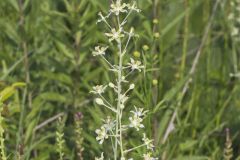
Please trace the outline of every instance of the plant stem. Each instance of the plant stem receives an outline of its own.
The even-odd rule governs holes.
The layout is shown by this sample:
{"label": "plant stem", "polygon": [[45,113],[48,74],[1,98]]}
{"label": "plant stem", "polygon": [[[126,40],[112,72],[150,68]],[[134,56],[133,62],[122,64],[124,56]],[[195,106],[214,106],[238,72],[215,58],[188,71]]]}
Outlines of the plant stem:
{"label": "plant stem", "polygon": [[3,121],[3,117],[1,115],[2,109],[3,111],[2,107],[3,107],[0,101],[0,153],[1,151],[0,156],[1,156],[1,160],[7,160],[5,152],[4,137],[4,130],[2,126]]}
{"label": "plant stem", "polygon": [[[117,81],[118,91],[117,89],[118,93],[117,112],[117,122],[116,135],[120,134],[119,135],[119,139],[121,152],[121,156],[123,157],[123,153],[122,136],[121,124],[122,114],[122,109],[120,108],[121,104],[121,96],[122,88],[121,84],[122,78],[122,61],[123,61],[122,59],[123,57],[121,49],[121,41],[120,39],[118,43],[119,53],[119,61],[118,78],[118,83]],[[117,151],[117,142],[116,140],[115,148]]]}
{"label": "plant stem", "polygon": [[141,144],[143,145],[140,145],[136,147],[129,149],[124,151],[124,153],[127,153],[132,151],[141,147],[146,146],[146,144]]}
{"label": "plant stem", "polygon": [[[186,61],[187,48],[188,44],[188,36],[189,28],[188,30],[189,16],[189,11],[187,12],[186,13],[184,20],[184,30],[183,43],[182,56],[180,76],[182,78],[184,77],[184,73]],[[185,10],[188,10],[189,8],[189,1],[187,0],[185,0]]]}

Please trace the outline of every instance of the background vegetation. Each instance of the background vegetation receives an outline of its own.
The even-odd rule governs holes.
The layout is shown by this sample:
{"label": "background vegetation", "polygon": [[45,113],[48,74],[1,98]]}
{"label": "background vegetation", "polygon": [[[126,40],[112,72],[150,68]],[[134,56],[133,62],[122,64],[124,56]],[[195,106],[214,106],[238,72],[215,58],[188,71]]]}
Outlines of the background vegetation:
{"label": "background vegetation", "polygon": [[[142,103],[145,109],[151,111],[145,124],[147,133],[153,138],[156,146],[156,156],[164,160],[200,160],[205,159],[218,160],[224,158],[224,149],[231,149],[231,140],[227,140],[229,145],[225,146],[226,133],[224,129],[229,128],[233,140],[234,158],[236,160],[240,150],[239,146],[240,138],[239,134],[240,122],[240,89],[238,76],[239,62],[239,41],[231,36],[232,32],[228,16],[232,10],[231,1],[218,0],[138,0],[138,6],[142,10],[141,14],[130,18],[128,25],[134,27],[140,38],[135,39],[130,54],[142,60],[147,67],[144,73],[133,77],[136,87],[132,100],[134,104]],[[2,114],[4,118],[5,142],[7,154],[10,159],[53,160],[58,158],[55,132],[63,125],[64,138],[65,142],[63,148],[66,159],[94,159],[102,150],[95,139],[95,129],[99,127],[105,111],[96,106],[93,102],[93,97],[89,92],[94,84],[102,84],[111,78],[104,67],[105,63],[92,57],[91,51],[97,43],[107,41],[101,32],[103,28],[96,24],[98,11],[106,12],[111,1],[103,0],[0,0],[0,56],[1,64],[0,71],[1,89],[16,82],[25,82],[28,86],[17,90],[13,97],[6,102]],[[80,135],[75,132],[76,128],[76,121],[81,121]],[[166,130],[174,123],[174,129],[167,137]],[[131,145],[137,144],[133,134],[130,141]],[[61,116],[65,117],[59,124],[57,120]],[[74,114],[82,112],[80,117],[76,118]],[[79,137],[84,139],[78,145]],[[135,159],[142,159],[136,155]],[[106,151],[108,146],[103,146]]]}

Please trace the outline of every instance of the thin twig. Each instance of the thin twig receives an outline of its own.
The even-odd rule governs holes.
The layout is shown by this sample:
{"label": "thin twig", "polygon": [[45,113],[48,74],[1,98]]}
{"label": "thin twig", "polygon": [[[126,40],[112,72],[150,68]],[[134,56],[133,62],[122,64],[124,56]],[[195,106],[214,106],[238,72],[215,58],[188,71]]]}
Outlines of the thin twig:
{"label": "thin twig", "polygon": [[46,120],[40,124],[38,125],[34,128],[34,132],[36,132],[38,130],[42,128],[48,124],[56,120],[60,117],[64,115],[64,113],[60,113]]}

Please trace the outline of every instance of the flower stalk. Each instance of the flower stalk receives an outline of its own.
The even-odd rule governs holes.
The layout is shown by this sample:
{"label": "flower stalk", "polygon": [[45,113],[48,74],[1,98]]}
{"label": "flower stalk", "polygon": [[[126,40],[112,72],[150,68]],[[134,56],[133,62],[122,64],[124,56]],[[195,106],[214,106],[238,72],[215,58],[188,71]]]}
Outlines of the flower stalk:
{"label": "flower stalk", "polygon": [[[107,120],[103,120],[104,124],[100,128],[95,131],[97,135],[96,140],[101,144],[102,144],[109,139],[111,140],[113,154],[112,158],[115,160],[126,160],[127,153],[135,150],[141,147],[146,146],[146,150],[152,150],[153,146],[151,143],[153,141],[148,139],[144,133],[143,140],[143,144],[141,144],[136,147],[132,147],[131,149],[127,149],[124,145],[126,143],[123,135],[127,132],[128,129],[136,129],[137,132],[144,127],[143,123],[143,119],[147,112],[148,111],[143,111],[143,108],[138,108],[134,106],[135,110],[130,112],[132,116],[128,118],[130,122],[125,121],[125,116],[129,116],[124,111],[129,92],[135,88],[135,84],[129,83],[129,79],[130,75],[137,71],[137,72],[141,72],[144,67],[140,61],[130,58],[130,62],[125,64],[125,56],[128,51],[128,46],[132,38],[132,37],[137,37],[132,26],[129,32],[124,30],[127,19],[133,12],[141,12],[136,6],[136,1],[132,4],[123,3],[122,0],[117,0],[112,3],[109,13],[105,16],[101,13],[97,14],[101,17],[96,23],[104,22],[107,26],[109,28],[110,32],[104,34],[108,39],[109,43],[115,44],[117,52],[118,60],[116,65],[112,64],[107,58],[103,57],[107,54],[107,50],[112,49],[107,46],[105,47],[97,46],[93,52],[93,56],[99,56],[110,66],[109,70],[114,72],[116,81],[110,82],[106,85],[96,85],[90,93],[95,94],[98,98],[95,99],[95,101],[100,107],[104,107],[114,112],[114,118],[108,116]],[[105,97],[104,93],[108,88],[112,89],[115,93],[116,97],[116,104],[111,104],[109,100]],[[106,156],[111,157],[111,155],[105,155],[103,151],[99,159],[96,156],[95,160],[103,160]],[[113,17],[117,21],[117,25],[112,24],[109,20],[109,17]],[[144,159],[144,154],[142,156]]]}

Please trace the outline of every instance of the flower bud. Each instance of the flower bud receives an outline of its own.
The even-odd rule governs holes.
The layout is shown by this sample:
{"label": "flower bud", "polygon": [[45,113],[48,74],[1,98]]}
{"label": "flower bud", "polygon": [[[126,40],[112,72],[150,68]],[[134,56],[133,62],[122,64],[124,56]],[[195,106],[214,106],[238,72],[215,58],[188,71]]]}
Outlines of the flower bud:
{"label": "flower bud", "polygon": [[156,24],[158,24],[159,23],[158,19],[154,18],[156,19],[153,19],[153,23]]}
{"label": "flower bud", "polygon": [[152,83],[155,87],[158,83],[158,80],[157,79],[153,79]]}
{"label": "flower bud", "polygon": [[155,32],[157,33],[154,33],[154,36],[155,38],[159,38],[160,36],[159,32]]}
{"label": "flower bud", "polygon": [[114,84],[110,82],[109,85],[109,87],[114,88],[116,86]]}
{"label": "flower bud", "polygon": [[144,52],[145,51],[149,50],[149,46],[148,45],[144,45],[143,48]]}
{"label": "flower bud", "polygon": [[82,112],[77,112],[77,114],[76,112],[74,116],[76,121],[80,121],[83,117],[83,116]]}
{"label": "flower bud", "polygon": [[120,106],[121,109],[124,109],[125,107],[122,103]]}
{"label": "flower bud", "polygon": [[135,85],[133,84],[131,84],[129,88],[129,89],[133,90],[131,89],[134,89]]}
{"label": "flower bud", "polygon": [[96,98],[95,101],[98,105],[104,105],[104,103],[102,99],[100,98]]}
{"label": "flower bud", "polygon": [[134,57],[139,58],[140,56],[140,52],[136,51],[134,51],[133,54]]}

